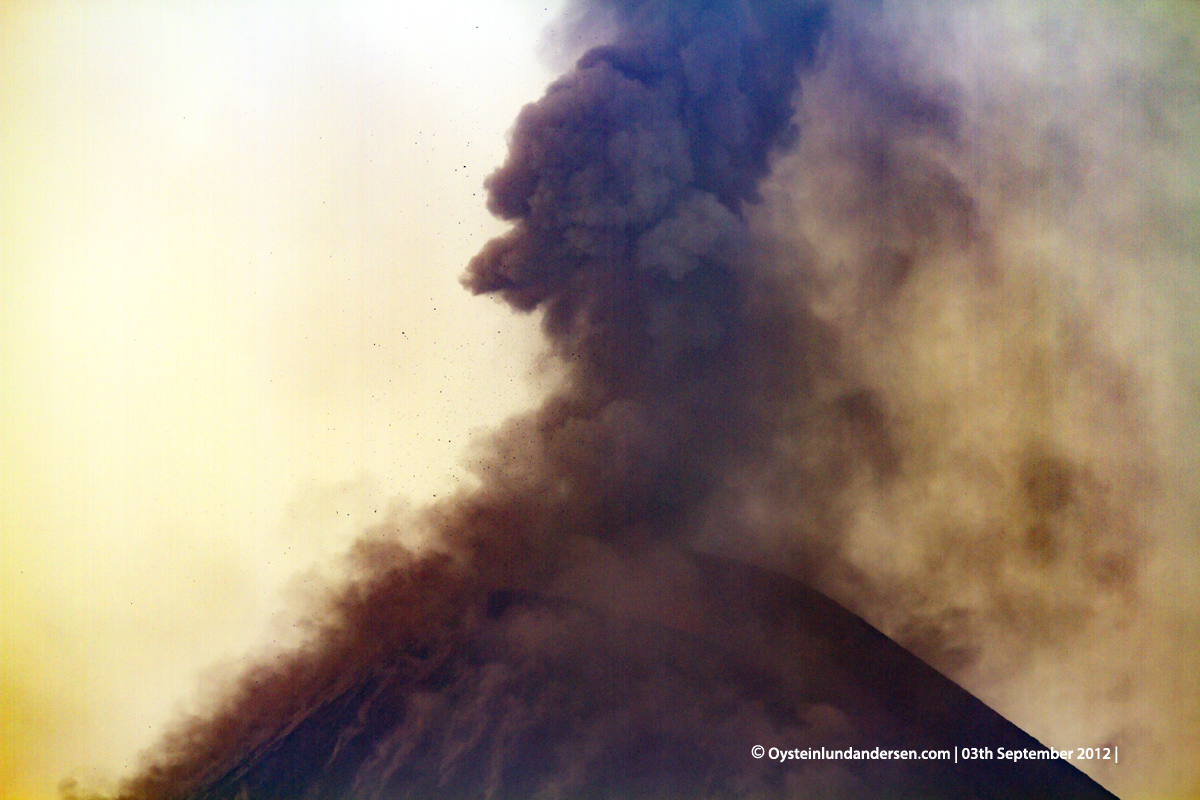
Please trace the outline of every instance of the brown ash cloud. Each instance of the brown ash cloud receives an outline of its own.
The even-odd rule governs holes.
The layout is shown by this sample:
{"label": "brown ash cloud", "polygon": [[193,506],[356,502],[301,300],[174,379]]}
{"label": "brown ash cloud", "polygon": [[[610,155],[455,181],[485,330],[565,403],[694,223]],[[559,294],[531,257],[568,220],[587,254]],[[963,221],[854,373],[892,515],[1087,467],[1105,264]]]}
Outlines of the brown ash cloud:
{"label": "brown ash cloud", "polygon": [[[1109,7],[1046,12],[1015,5],[616,2],[591,6],[614,32],[611,43],[588,51],[538,102],[525,107],[512,131],[508,161],[488,179],[489,208],[513,228],[486,247],[468,266],[463,284],[540,318],[561,386],[536,411],[512,420],[488,444],[477,465],[480,488],[367,533],[354,548],[355,574],[313,621],[308,644],[250,667],[235,688],[208,714],[183,723],[125,787],[134,796],[589,796],[587,787],[621,784],[604,770],[641,777],[624,787],[643,796],[863,796],[881,775],[813,769],[787,781],[743,754],[755,738],[819,745],[887,736],[868,704],[820,657],[716,655],[691,637],[752,645],[770,628],[757,618],[716,624],[688,597],[688,559],[676,550],[713,552],[773,568],[815,586],[1055,745],[1120,744],[1150,761],[1196,715],[1194,692],[1157,721],[1163,685],[1185,687],[1186,655],[1142,629],[1178,630],[1193,599],[1170,608],[1154,599],[1194,562],[1185,436],[1192,428],[1188,341],[1196,241],[1170,224],[1197,208],[1183,184],[1152,184],[1165,165],[1195,175],[1195,145],[1185,124],[1196,115],[1197,71],[1150,36],[1172,32],[1177,47],[1196,55],[1187,8],[1139,17],[1133,30]],[[1034,709],[1038,690],[1076,676],[1075,691],[1048,690],[1061,707],[1049,714]],[[421,527],[430,545],[413,553],[397,543],[396,528]],[[1159,660],[1140,677],[1126,652],[1133,642]],[[806,688],[779,688],[793,667],[819,675]],[[1196,777],[1167,763],[1163,786],[1186,786]],[[1135,134],[1144,146],[1135,154],[1119,143]],[[1165,91],[1182,111],[1145,95]],[[1131,781],[1101,765],[1102,781]],[[328,730],[310,730],[318,708]]]}
{"label": "brown ash cloud", "polygon": [[[871,15],[848,11],[830,32],[823,67],[802,80],[799,145],[776,165],[753,221],[795,253],[793,267],[819,287],[810,309],[838,332],[836,396],[854,387],[878,407],[859,422],[886,434],[864,444],[833,491],[840,524],[832,528],[837,551],[815,583],[1048,742],[1089,736],[1121,746],[1160,777],[1132,776],[1109,764],[1093,772],[1129,796],[1183,796],[1195,790],[1196,775],[1165,750],[1196,751],[1195,655],[1177,643],[1195,637],[1195,324],[1198,251],[1191,218],[1200,206],[1194,187],[1200,148],[1190,129],[1200,107],[1195,8],[1172,4],[1132,16],[1116,5],[1035,9],[1022,4],[883,4]],[[757,557],[786,569],[808,521],[797,516],[797,467],[812,463],[812,433],[802,417],[775,439],[776,454],[745,477],[712,526],[714,547],[737,520]],[[879,452],[894,470],[880,479]]]}

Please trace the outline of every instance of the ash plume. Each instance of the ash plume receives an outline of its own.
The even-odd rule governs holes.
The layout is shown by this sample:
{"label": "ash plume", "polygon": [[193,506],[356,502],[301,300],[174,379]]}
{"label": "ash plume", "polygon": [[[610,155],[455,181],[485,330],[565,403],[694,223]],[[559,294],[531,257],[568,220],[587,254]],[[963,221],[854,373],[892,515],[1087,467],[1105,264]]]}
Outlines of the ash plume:
{"label": "ash plume", "polygon": [[[180,724],[123,790],[126,797],[691,797],[912,796],[965,796],[953,779],[925,768],[821,763],[788,771],[747,756],[755,741],[834,747],[952,741],[883,688],[871,658],[891,658],[904,675],[926,675],[799,581],[820,590],[1000,709],[1027,710],[1015,696],[1026,675],[1060,675],[1091,658],[1107,665],[1082,688],[1080,704],[1104,700],[1086,732],[1050,725],[1030,732],[1061,747],[1112,743],[1144,755],[1187,726],[1194,695],[1160,733],[1147,726],[1156,696],[1103,641],[1103,632],[1166,619],[1149,593],[1164,574],[1160,552],[1195,553],[1184,535],[1192,495],[1179,471],[1185,400],[1170,314],[1150,325],[1140,318],[1170,275],[1191,286],[1196,241],[1131,227],[1186,214],[1190,195],[1149,192],[1135,177],[1151,167],[1112,148],[1128,125],[1142,125],[1159,161],[1197,164],[1179,118],[1120,93],[1121,81],[1168,81],[1196,114],[1195,66],[1148,64],[1104,52],[1062,60],[1051,32],[1066,25],[1081,48],[1120,26],[1110,9],[1034,17],[1016,6],[622,1],[598,5],[615,34],[518,115],[507,162],[488,179],[489,210],[513,225],[467,265],[464,286],[540,316],[547,344],[565,378],[538,410],[508,422],[478,459],[479,488],[364,534],[351,553],[356,576],[337,590],[302,647],[257,663],[209,714]],[[1105,796],[1066,766],[1043,778],[1069,788],[1046,796]],[[954,711],[970,730],[1002,730],[983,707]],[[1173,30],[1194,58],[1194,29],[1151,18],[1146,29]],[[415,526],[428,534],[420,552],[400,546],[397,531]],[[1093,127],[1088,102],[1126,115]],[[994,774],[971,777],[977,796],[1018,796],[983,786]],[[1055,74],[1013,71],[1023,57]]]}

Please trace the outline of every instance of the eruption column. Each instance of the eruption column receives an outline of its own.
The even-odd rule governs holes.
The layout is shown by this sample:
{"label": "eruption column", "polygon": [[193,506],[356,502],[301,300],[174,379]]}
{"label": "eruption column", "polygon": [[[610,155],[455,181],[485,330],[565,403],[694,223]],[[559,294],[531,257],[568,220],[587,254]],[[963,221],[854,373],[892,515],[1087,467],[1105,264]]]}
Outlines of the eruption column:
{"label": "eruption column", "polygon": [[[811,796],[818,792],[873,796],[1032,795],[1028,786],[1056,786],[1049,796],[1104,796],[1101,790],[1064,764],[1036,773],[944,772],[927,765],[821,764],[790,772],[748,759],[750,745],[897,747],[955,744],[935,731],[938,712],[966,731],[1039,746],[829,601],[777,576],[685,552],[697,548],[758,560],[817,586],[955,676],[972,674],[985,632],[1023,653],[1070,629],[1063,609],[1087,616],[1098,595],[1118,605],[1135,587],[1142,539],[1094,534],[1110,509],[1097,467],[1044,429],[1060,393],[1039,384],[1069,349],[1087,388],[1112,376],[1114,363],[1084,335],[1029,367],[1027,384],[1042,404],[1010,452],[972,462],[966,489],[1016,499],[994,519],[968,523],[948,512],[931,546],[927,510],[953,427],[937,428],[906,375],[904,347],[921,341],[919,297],[948,298],[945,282],[957,282],[985,301],[972,310],[1008,326],[1014,291],[996,205],[970,188],[982,182],[963,168],[968,118],[953,87],[902,76],[894,46],[861,8],[785,2],[610,3],[617,33],[519,114],[506,163],[487,180],[490,210],[513,225],[469,263],[466,288],[540,315],[548,346],[565,372],[561,387],[536,411],[507,423],[478,464],[481,486],[401,523],[427,527],[431,545],[418,555],[397,545],[387,526],[364,535],[352,553],[360,575],[339,592],[306,647],[250,670],[221,708],[180,728],[126,789],[135,798],[344,796],[403,797]],[[877,536],[870,513],[900,505],[908,539]],[[790,222],[761,209],[764,186],[778,208],[800,209]],[[901,692],[872,674],[873,661],[890,664]],[[928,689],[929,709],[905,712],[919,685]],[[1105,407],[1127,422],[1138,404],[1121,400]],[[871,550],[883,541],[895,566],[881,569]],[[944,594],[946,585],[974,590],[974,604]],[[1123,463],[1140,468],[1154,459],[1140,450]],[[1084,316],[1032,320],[1069,327]],[[1057,571],[1058,596],[1046,589],[1045,571]]]}

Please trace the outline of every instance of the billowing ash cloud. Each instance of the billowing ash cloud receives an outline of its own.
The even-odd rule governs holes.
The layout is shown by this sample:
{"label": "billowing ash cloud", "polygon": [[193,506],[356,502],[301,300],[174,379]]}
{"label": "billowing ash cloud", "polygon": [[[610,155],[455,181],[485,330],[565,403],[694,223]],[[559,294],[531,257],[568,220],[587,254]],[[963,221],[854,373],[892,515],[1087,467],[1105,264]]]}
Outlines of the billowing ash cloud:
{"label": "billowing ash cloud", "polygon": [[[1165,618],[1147,593],[1164,575],[1160,552],[1194,553],[1180,532],[1192,490],[1178,480],[1181,390],[1172,316],[1138,317],[1171,277],[1193,286],[1195,237],[1165,235],[1163,219],[1185,219],[1190,194],[1152,191],[1137,177],[1166,162],[1194,170],[1185,121],[1131,88],[1165,85],[1197,109],[1195,68],[1139,60],[1128,49],[1173,22],[1159,17],[1130,33],[1108,9],[1033,16],[1017,6],[625,1],[603,7],[615,34],[519,114],[507,162],[488,179],[489,208],[514,226],[470,262],[464,285],[538,315],[565,379],[538,411],[509,422],[479,461],[480,488],[363,536],[353,554],[358,576],[337,592],[305,647],[254,666],[214,712],[180,726],[125,788],[129,797],[329,797],[890,796],[985,789],[921,767],[827,762],[784,768],[746,755],[754,742],[782,747],[989,744],[954,740],[954,730],[1021,738],[965,699],[908,711],[879,681],[880,659],[905,687],[928,680],[929,698],[956,696],[832,604],[785,581],[695,551],[752,561],[817,587],[997,706],[1014,712],[1058,747],[1124,745],[1123,761],[1147,754],[1170,734],[1148,728],[1156,696],[1104,636]],[[1072,670],[1079,687],[1064,709],[1098,708],[1082,728],[1047,722],[1018,697],[1022,679],[1056,681]],[[430,548],[409,553],[392,534],[401,525],[427,529]],[[1158,148],[1136,158],[1117,147],[1130,129]],[[1080,797],[1097,790],[1066,768],[1043,778],[1070,782]],[[1181,670],[1179,656],[1154,638],[1135,639]],[[963,702],[953,730],[936,731],[936,716]],[[1178,731],[1196,706],[1191,696],[1163,730]],[[1124,29],[1126,49],[1090,50]],[[1122,778],[1105,764],[1088,767],[1115,784]]]}

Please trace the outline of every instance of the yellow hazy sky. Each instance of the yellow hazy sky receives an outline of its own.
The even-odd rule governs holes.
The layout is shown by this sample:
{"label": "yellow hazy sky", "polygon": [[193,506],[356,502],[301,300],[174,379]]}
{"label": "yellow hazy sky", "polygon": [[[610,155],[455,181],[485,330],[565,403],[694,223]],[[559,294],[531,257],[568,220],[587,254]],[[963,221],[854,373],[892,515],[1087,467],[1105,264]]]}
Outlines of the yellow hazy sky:
{"label": "yellow hazy sky", "polygon": [[195,697],[201,675],[268,638],[292,576],[337,552],[396,495],[420,502],[469,479],[461,461],[468,438],[534,401],[535,322],[465,292],[456,281],[468,258],[502,226],[485,211],[482,180],[504,157],[506,132],[518,110],[553,78],[543,34],[560,1],[316,2],[73,2],[6,2],[0,9],[0,737],[0,798],[52,798],[61,778],[101,781],[124,775],[169,719]]}
{"label": "yellow hazy sky", "polygon": [[[63,779],[102,789],[134,769],[137,755],[249,652],[285,639],[307,573],[329,563],[394,501],[420,504],[470,482],[470,439],[536,402],[553,377],[537,373],[538,321],[466,292],[457,281],[469,258],[505,226],[486,213],[483,180],[504,158],[510,124],[583,46],[555,23],[565,0],[0,0],[0,800],[53,800]],[[1070,212],[1106,220],[1136,219],[1140,181],[1154,182],[1149,198],[1179,212],[1130,237],[1169,243],[1187,258],[1146,257],[1137,269],[1174,315],[1106,313],[1112,331],[1158,332],[1180,352],[1180,487],[1193,503],[1197,391],[1194,244],[1194,140],[1143,142],[1125,138],[1121,114],[1145,102],[1165,131],[1187,132],[1194,79],[1180,65],[1180,104],[1129,82],[1134,96],[1074,121],[1084,142],[1122,169],[1089,181],[1113,188]],[[1163,675],[1132,725],[1168,709],[1176,721],[1154,734],[1174,746],[1155,765],[1194,781],[1195,718],[1195,508],[1156,555],[1161,574],[1142,620],[1170,620],[1152,648],[1130,657],[1147,684]],[[1030,729],[1075,737],[1060,747],[1087,746],[1107,707],[1081,707],[1076,684],[1104,656],[1140,639],[1122,634],[1071,654],[1078,671],[1040,664],[995,691],[996,706]],[[1129,40],[1103,34],[1104,63],[1145,68],[1150,31],[1131,24]],[[996,57],[1018,64],[997,85],[1042,63],[1022,51],[996,48]],[[1064,37],[1061,61],[1085,73],[1091,49]],[[1081,19],[1119,20],[1124,6],[1081,3]],[[1184,10],[1193,31],[1196,4],[1150,4],[1161,22]],[[1053,8],[1053,4],[996,3],[1004,13]],[[963,65],[991,80],[986,58]],[[1118,779],[1139,787],[1143,779],[1129,768]],[[1042,243],[1013,234],[1033,254]],[[1045,252],[1073,251],[1048,239]],[[1103,254],[1094,241],[1077,252]]]}

